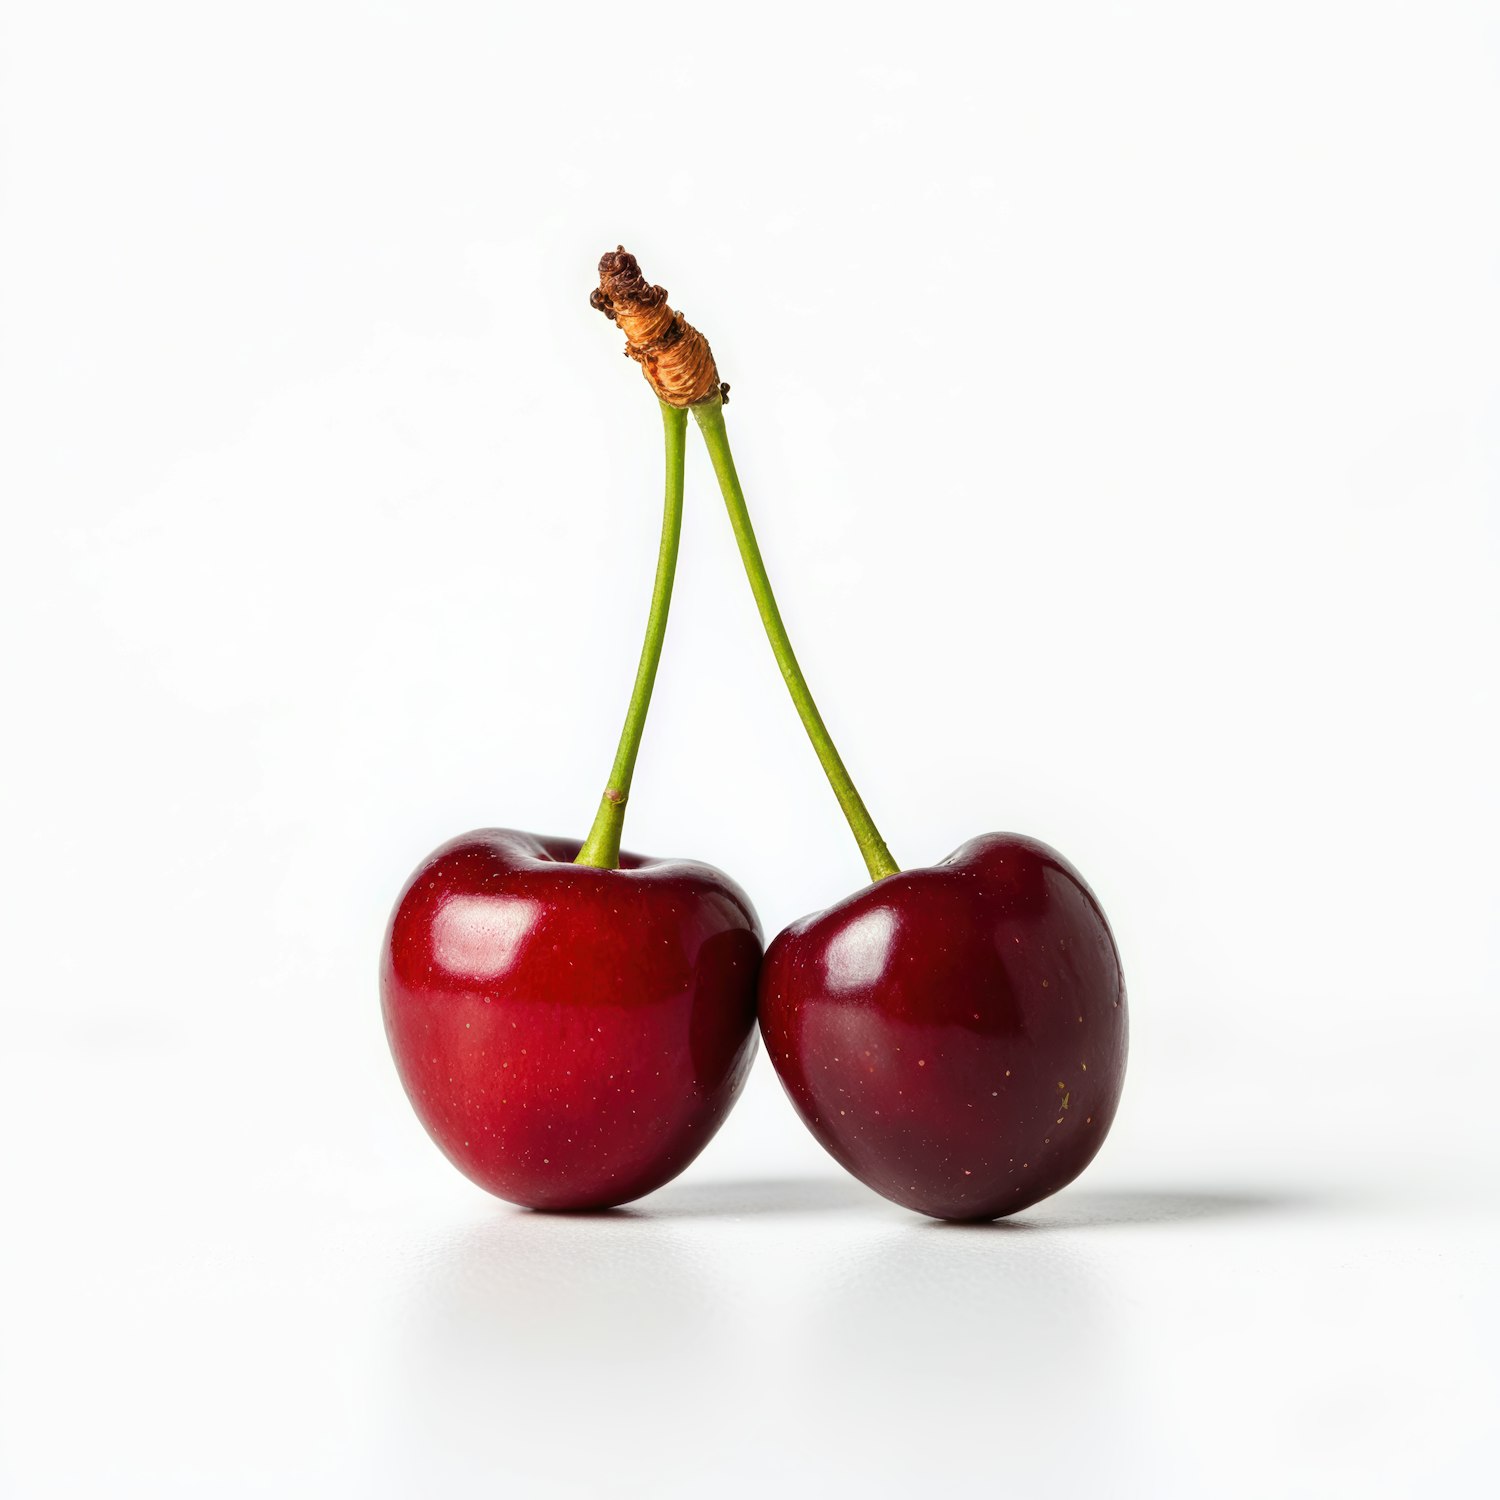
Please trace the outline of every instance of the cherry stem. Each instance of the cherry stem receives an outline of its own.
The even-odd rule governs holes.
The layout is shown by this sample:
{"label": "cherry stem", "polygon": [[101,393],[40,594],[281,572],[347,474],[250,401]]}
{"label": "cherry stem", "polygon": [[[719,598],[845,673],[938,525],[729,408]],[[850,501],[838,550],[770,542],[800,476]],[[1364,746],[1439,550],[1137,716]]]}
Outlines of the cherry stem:
{"label": "cherry stem", "polygon": [[686,411],[660,402],[664,425],[666,468],[664,513],[651,605],[633,690],[609,779],[590,832],[574,863],[601,869],[617,869],[626,806],[665,636],[679,549],[683,504],[686,437]]}
{"label": "cherry stem", "polygon": [[749,583],[773,652],[804,727],[857,842],[873,882],[900,872],[853,782],[819,712],[790,643],[760,553],[730,448],[720,399],[697,403],[691,408],[701,430],[717,476]]}

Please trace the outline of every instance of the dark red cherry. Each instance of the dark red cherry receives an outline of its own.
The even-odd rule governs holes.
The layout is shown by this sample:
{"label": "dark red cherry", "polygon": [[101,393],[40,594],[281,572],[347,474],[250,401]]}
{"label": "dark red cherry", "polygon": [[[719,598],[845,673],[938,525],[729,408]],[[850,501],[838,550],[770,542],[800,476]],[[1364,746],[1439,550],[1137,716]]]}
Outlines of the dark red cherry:
{"label": "dark red cherry", "polygon": [[797,1111],[830,1154],[870,1188],[907,1207],[942,1219],[990,1219],[1026,1208],[1068,1184],[1090,1163],[1106,1136],[1119,1102],[1127,1054],[1126,997],[1119,956],[1103,910],[1076,870],[1047,845],[1018,835],[991,834],[972,839],[939,865],[894,874],[780,933],[766,954],[760,985],[761,1025],[772,1061]]}
{"label": "dark red cherry", "polygon": [[761,954],[761,927],[747,897],[729,877],[704,864],[622,854],[616,871],[574,865],[578,842],[504,830],[483,830],[450,841],[424,862],[407,883],[391,917],[382,961],[381,990],[386,1030],[401,1079],[422,1123],[450,1159],[474,1181],[504,1199],[538,1209],[597,1209],[628,1202],[668,1182],[694,1159],[720,1126],[741,1090],[753,1059],[756,978]]}

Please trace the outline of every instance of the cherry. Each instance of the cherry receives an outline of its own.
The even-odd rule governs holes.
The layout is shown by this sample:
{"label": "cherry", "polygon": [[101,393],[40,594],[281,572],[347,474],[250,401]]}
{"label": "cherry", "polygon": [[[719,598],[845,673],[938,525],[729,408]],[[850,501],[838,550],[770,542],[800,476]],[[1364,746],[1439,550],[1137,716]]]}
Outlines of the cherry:
{"label": "cherry", "polygon": [[1116,946],[1100,906],[1075,869],[1046,845],[1017,835],[989,834],[971,840],[938,865],[892,875],[780,933],[766,954],[760,986],[760,1021],[770,1057],[797,1111],[824,1148],[859,1180],[901,1205],[943,1219],[987,1219],[1024,1209],[1072,1181],[1091,1162],[1112,1123],[1123,1083],[1127,1041],[1124,985]]}
{"label": "cherry", "polygon": [[502,1198],[537,1209],[601,1209],[647,1194],[679,1173],[711,1139],[743,1087],[754,1053],[755,988],[761,952],[761,929],[747,897],[728,877],[704,864],[620,854],[625,808],[664,637],[680,537],[686,411],[662,400],[667,462],[666,502],[652,603],[634,689],[610,777],[587,841],[579,842],[496,829],[467,834],[441,847],[418,868],[400,894],[387,933],[380,970],[383,1017],[397,1070],[417,1114],[441,1149],[473,1180]]}
{"label": "cherry", "polygon": [[454,839],[413,874],[392,915],[381,973],[384,1021],[403,1084],[420,1119],[446,1155],[477,1184],[512,1202],[545,1209],[605,1208],[648,1194],[687,1167],[717,1130],[743,1087],[754,1055],[755,991],[761,932],[748,898],[727,876],[704,864],[623,854],[615,871],[575,864],[579,843],[504,830],[483,830]]}
{"label": "cherry", "polygon": [[1113,1119],[1123,1082],[1127,1040],[1125,993],[1117,951],[1103,912],[1078,873],[1048,846],[1020,836],[991,834],[972,840],[938,866],[901,872],[867,810],[815,704],[781,618],[752,527],[728,440],[722,401],[711,395],[691,406],[710,455],[763,626],[800,717],[864,858],[872,884],[829,910],[794,924],[773,941],[763,967],[760,989],[761,1026],[775,1067],[797,1110],[823,1146],[855,1176],[896,1202],[940,1218],[991,1218],[1025,1208],[1070,1182],[1093,1159]]}

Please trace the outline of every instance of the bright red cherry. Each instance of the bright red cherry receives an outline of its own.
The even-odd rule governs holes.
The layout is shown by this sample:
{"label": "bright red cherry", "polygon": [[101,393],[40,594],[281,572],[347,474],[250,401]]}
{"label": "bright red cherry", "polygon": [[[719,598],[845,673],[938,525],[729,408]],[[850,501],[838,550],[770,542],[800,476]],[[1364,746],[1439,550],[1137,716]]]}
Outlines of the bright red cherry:
{"label": "bright red cherry", "polygon": [[380,972],[385,1027],[403,1085],[422,1123],[449,1158],[477,1184],[512,1202],[539,1209],[602,1209],[648,1194],[681,1172],[713,1137],[741,1090],[753,1059],[756,978],[761,954],[761,930],[748,898],[730,878],[705,864],[621,854],[617,870],[575,864],[579,843],[506,830],[482,830],[450,841],[423,863],[407,883],[391,917]]}
{"label": "bright red cherry", "polygon": [[1095,1156],[1114,1118],[1128,1053],[1125,989],[1116,946],[1100,905],[1075,869],[1046,845],[1017,835],[991,834],[971,840],[939,865],[896,873],[780,933],[767,952],[761,978],[761,1025],[772,1060],[798,1113],[830,1154],[865,1184],[901,1205],[942,1219],[990,1219],[1026,1208],[1071,1182]]}
{"label": "bright red cherry", "polygon": [[437,850],[408,881],[395,906],[382,955],[381,992],[386,1030],[400,1077],[421,1121],[451,1160],[482,1187],[517,1204],[546,1209],[600,1209],[650,1193],[690,1164],[717,1130],[741,1089],[753,1057],[755,989],[761,950],[760,926],[745,894],[726,875],[704,864],[620,853],[621,829],[665,634],[678,551],[683,505],[686,411],[662,402],[666,473],[663,521],[651,606],[632,695],[608,781],[587,840],[579,842],[491,828],[463,836]]}

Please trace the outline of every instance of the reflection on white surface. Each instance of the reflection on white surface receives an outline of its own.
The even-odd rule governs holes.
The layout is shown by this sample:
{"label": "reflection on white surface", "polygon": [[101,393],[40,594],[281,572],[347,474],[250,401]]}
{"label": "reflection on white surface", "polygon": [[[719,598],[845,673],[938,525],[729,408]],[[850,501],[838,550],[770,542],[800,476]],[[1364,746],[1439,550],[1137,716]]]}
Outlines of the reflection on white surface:
{"label": "reflection on white surface", "polygon": [[846,992],[864,987],[878,978],[884,968],[896,927],[896,916],[889,908],[875,908],[844,929],[828,946],[825,955],[825,983],[832,992]]}
{"label": "reflection on white surface", "polygon": [[[698,1495],[710,1473],[717,1493],[754,1496],[799,1481],[829,1493],[893,1494],[936,1477],[974,1476],[999,1463],[1018,1493],[1050,1493],[1060,1471],[1071,1488],[1116,1494],[1121,1453],[1166,1441],[1168,1413],[1153,1410],[1144,1381],[1154,1355],[1140,1335],[1137,1270],[1064,1230],[1159,1229],[1190,1221],[1275,1213],[1284,1205],[1233,1195],[1074,1194],[1051,1212],[998,1226],[942,1226],[889,1206],[846,1178],[673,1184],[626,1213],[570,1218],[496,1210],[476,1218],[426,1261],[387,1357],[379,1471],[393,1496],[438,1479],[502,1476],[528,1494],[586,1495],[607,1471],[622,1494]],[[601,1468],[573,1473],[569,1459],[583,1436]],[[640,1470],[611,1467],[628,1455]]]}
{"label": "reflection on white surface", "polygon": [[445,903],[434,920],[434,952],[448,972],[483,980],[499,978],[509,971],[529,930],[540,913],[540,903],[521,898],[500,902],[493,897],[455,896]]}

